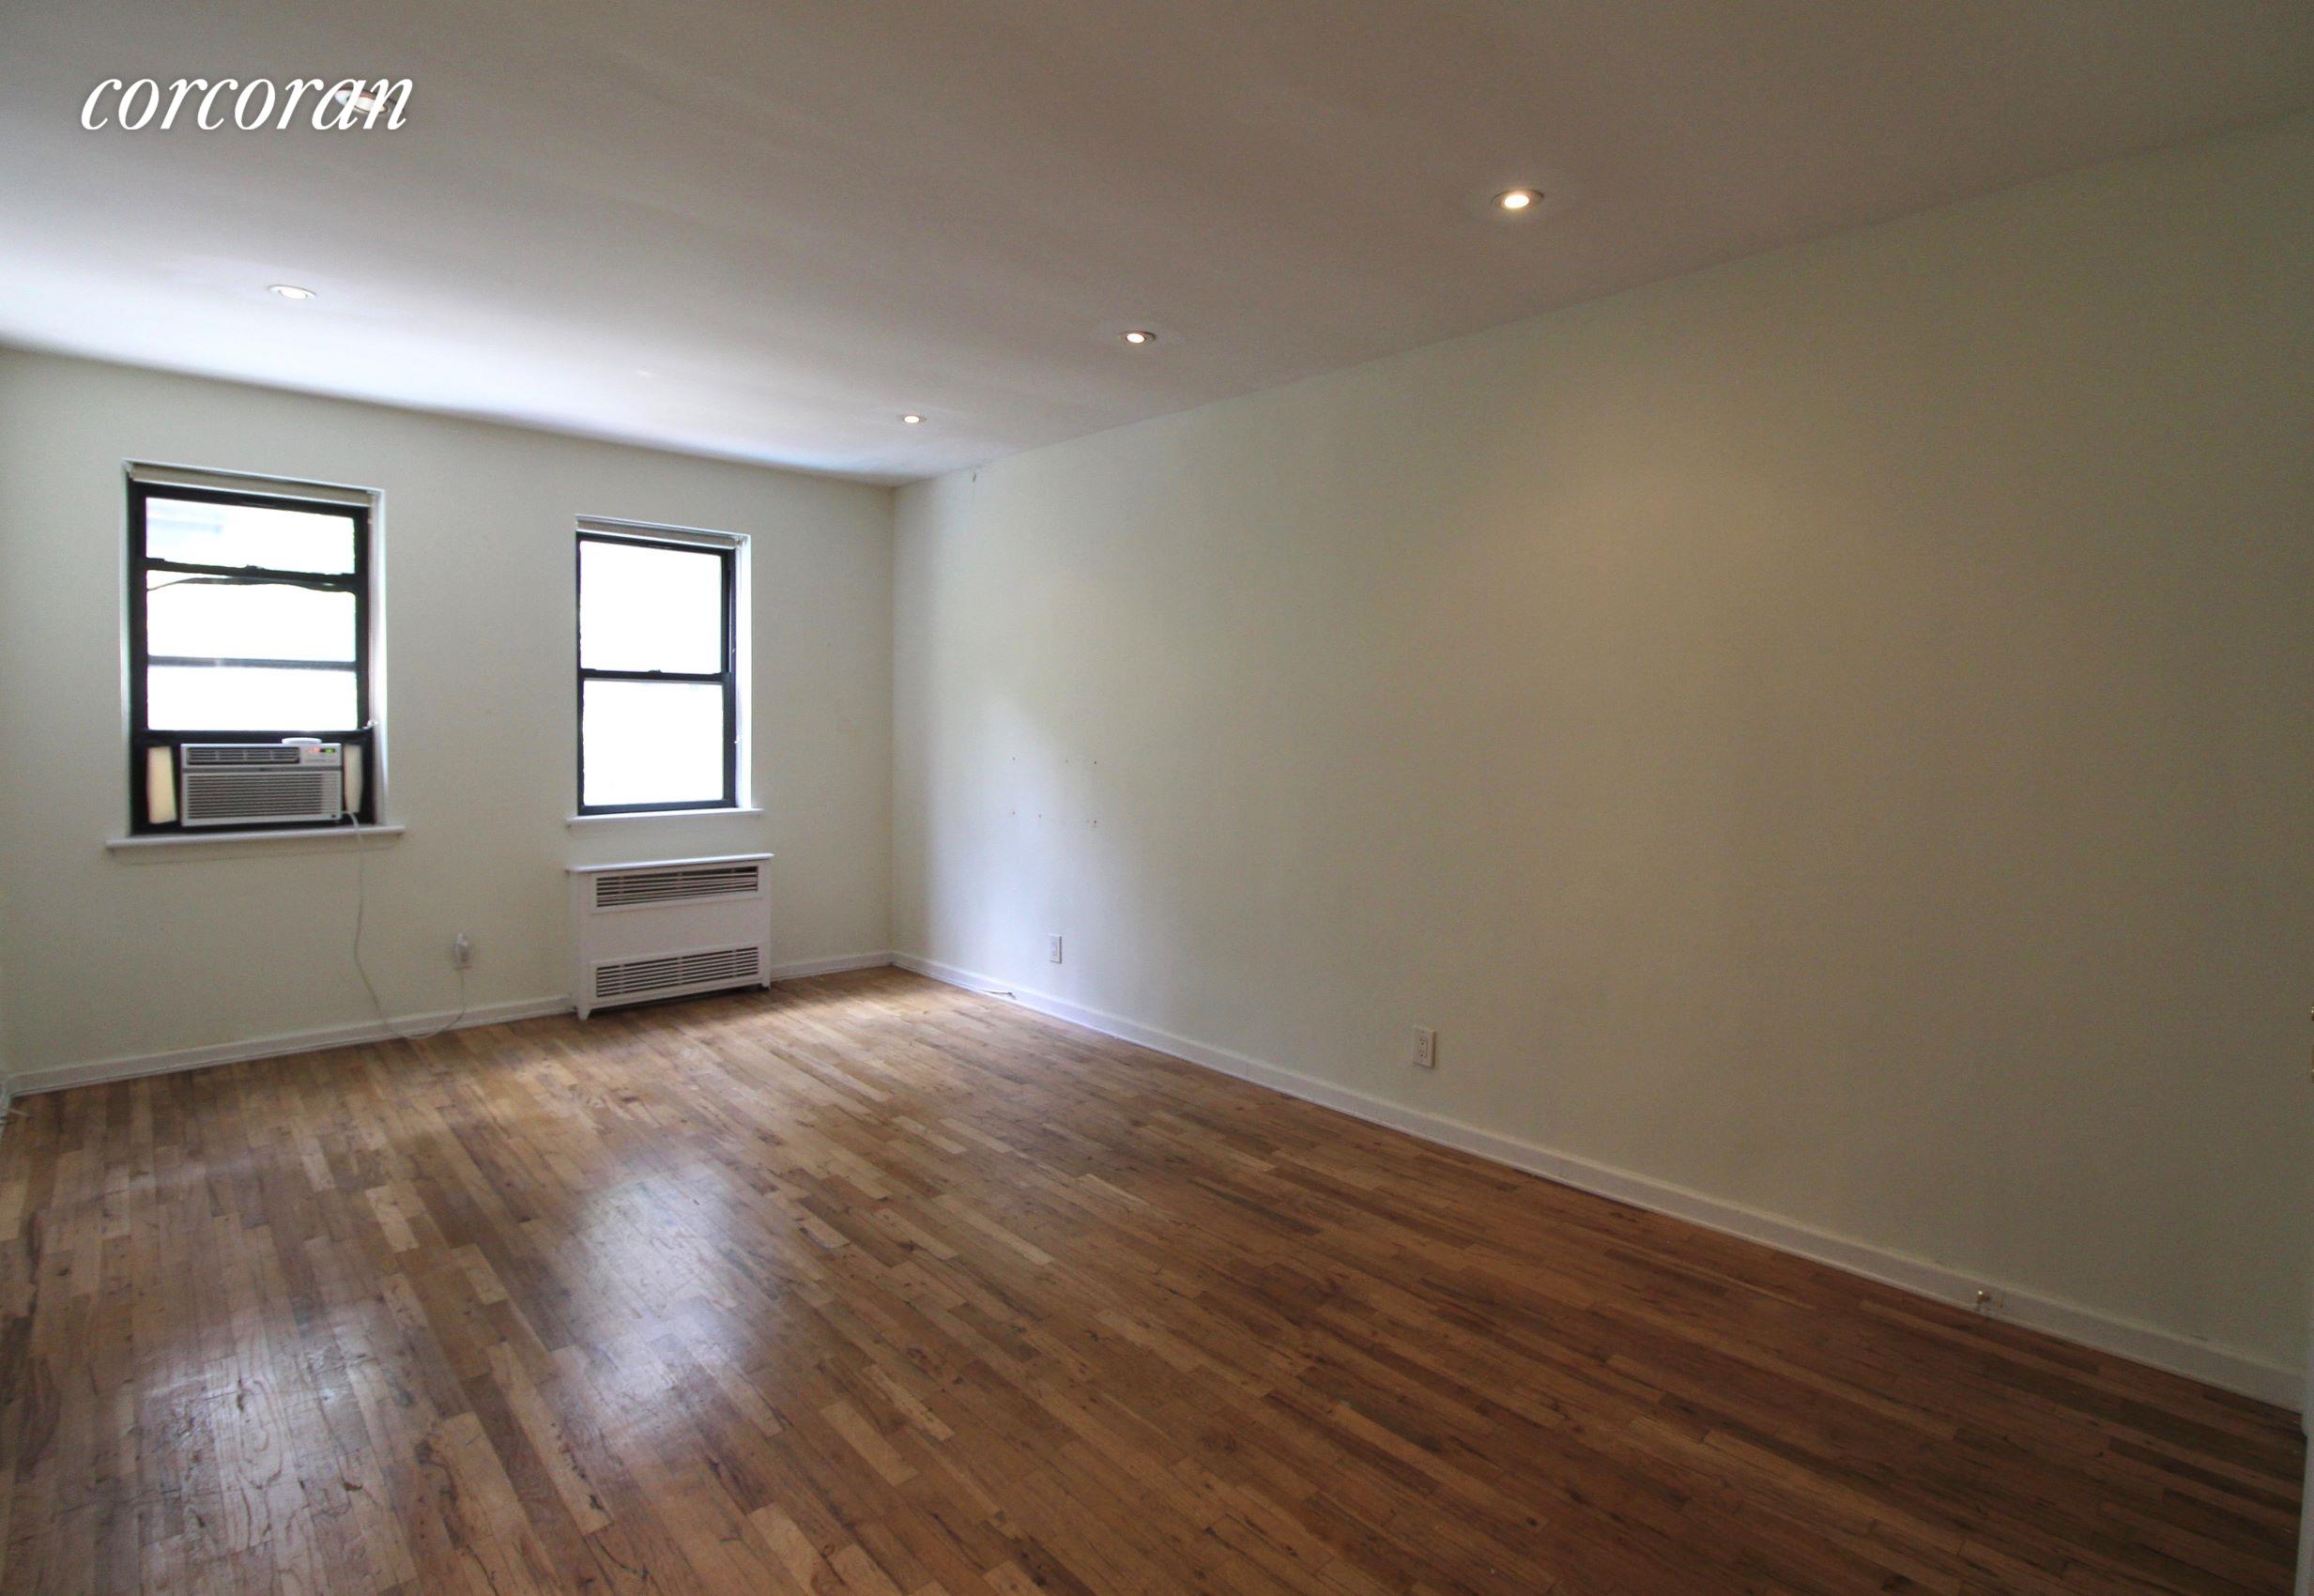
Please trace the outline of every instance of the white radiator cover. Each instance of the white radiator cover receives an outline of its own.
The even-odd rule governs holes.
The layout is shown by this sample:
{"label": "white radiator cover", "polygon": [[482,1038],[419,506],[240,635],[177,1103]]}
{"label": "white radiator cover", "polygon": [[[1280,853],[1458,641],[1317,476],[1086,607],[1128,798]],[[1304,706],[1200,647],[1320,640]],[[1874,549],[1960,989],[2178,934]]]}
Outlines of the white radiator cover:
{"label": "white radiator cover", "polygon": [[581,1019],[600,1007],[743,985],[770,985],[769,852],[569,867],[575,959],[572,981],[573,1002]]}

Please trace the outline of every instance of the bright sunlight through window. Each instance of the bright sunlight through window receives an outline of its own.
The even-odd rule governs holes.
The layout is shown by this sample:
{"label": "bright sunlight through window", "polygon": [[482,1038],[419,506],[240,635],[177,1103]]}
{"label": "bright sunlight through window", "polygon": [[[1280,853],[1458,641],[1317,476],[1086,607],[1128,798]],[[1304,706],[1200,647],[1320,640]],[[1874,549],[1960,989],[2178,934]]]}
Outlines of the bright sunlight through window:
{"label": "bright sunlight through window", "polygon": [[737,802],[736,548],[726,545],[652,541],[649,536],[581,531],[578,545],[579,632],[580,814],[734,806]]}

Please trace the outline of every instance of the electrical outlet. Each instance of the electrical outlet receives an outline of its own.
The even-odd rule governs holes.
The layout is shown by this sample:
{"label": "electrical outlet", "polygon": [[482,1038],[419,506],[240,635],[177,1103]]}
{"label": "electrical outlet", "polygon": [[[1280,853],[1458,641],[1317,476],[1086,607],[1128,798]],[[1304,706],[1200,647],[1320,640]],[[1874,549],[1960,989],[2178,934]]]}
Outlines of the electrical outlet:
{"label": "electrical outlet", "polygon": [[1057,933],[1049,937],[1049,960],[1055,965],[1064,962],[1064,949],[1063,937]]}
{"label": "electrical outlet", "polygon": [[461,931],[454,936],[451,948],[451,961],[453,969],[464,970],[470,968],[474,960],[474,948],[467,933]]}
{"label": "electrical outlet", "polygon": [[1436,1032],[1432,1028],[1417,1026],[1414,1030],[1414,1040],[1411,1063],[1417,1068],[1433,1069],[1436,1065]]}

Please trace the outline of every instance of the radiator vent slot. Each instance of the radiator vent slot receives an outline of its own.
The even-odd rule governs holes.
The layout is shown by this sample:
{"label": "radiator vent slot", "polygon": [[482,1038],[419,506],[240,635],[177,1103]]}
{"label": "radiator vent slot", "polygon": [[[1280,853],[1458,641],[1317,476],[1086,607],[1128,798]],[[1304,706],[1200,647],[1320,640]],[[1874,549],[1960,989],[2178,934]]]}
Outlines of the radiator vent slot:
{"label": "radiator vent slot", "polygon": [[753,945],[643,959],[595,966],[593,995],[598,1003],[644,997],[655,994],[747,983],[758,979],[761,969],[760,948]]}
{"label": "radiator vent slot", "polygon": [[761,889],[761,866],[751,863],[739,865],[695,866],[605,873],[594,876],[594,903],[597,910],[753,895]]}

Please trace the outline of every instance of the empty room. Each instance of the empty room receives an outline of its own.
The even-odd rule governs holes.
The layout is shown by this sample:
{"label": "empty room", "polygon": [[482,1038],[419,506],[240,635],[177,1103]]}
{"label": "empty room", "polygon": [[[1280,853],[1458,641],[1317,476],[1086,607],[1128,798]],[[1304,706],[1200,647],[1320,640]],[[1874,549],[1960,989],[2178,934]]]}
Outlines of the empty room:
{"label": "empty room", "polygon": [[2314,1194],[2314,11],[2306,0],[671,0],[643,7],[511,0],[0,0],[0,1596],[2314,1596],[2305,1503]]}

